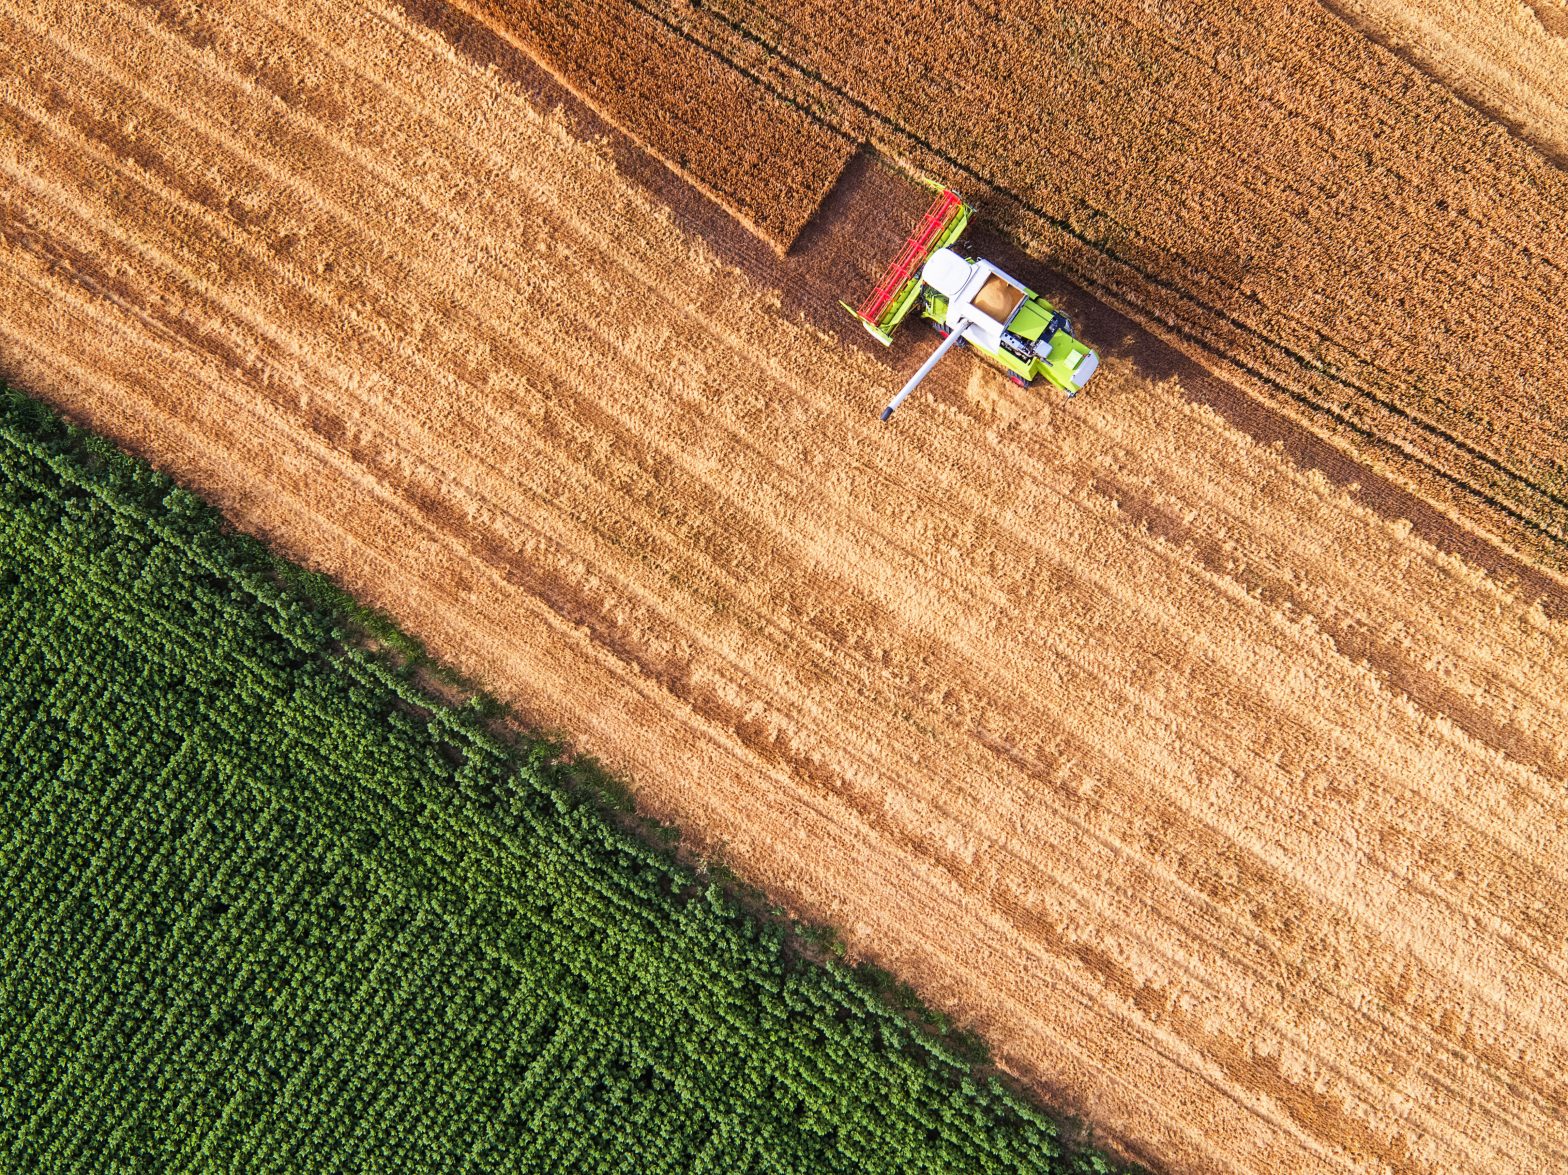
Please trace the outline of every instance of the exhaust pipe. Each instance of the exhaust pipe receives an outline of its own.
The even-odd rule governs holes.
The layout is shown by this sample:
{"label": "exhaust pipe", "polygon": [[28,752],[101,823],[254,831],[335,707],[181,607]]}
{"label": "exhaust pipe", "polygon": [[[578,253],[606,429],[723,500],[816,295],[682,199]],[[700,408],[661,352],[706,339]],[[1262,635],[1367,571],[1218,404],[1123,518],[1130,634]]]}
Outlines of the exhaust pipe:
{"label": "exhaust pipe", "polygon": [[936,350],[910,379],[882,412],[881,421],[887,422],[896,408],[902,403],[929,374],[948,351],[952,349],[961,339],[964,332],[970,324],[968,320],[959,320]]}

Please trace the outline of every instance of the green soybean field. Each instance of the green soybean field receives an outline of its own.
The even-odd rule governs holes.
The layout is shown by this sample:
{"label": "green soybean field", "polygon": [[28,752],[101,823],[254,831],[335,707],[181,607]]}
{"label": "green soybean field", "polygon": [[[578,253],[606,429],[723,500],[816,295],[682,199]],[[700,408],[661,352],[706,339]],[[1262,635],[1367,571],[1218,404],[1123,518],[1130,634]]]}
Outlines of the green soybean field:
{"label": "green soybean field", "polygon": [[303,1170],[494,1169],[573,1171],[1110,1171],[1100,1155],[1065,1149],[1053,1123],[960,1055],[954,1039],[920,1026],[856,970],[791,949],[788,928],[751,912],[705,874],[619,820],[546,744],[497,738],[478,705],[449,705],[418,686],[407,665],[357,639],[352,615],[172,482],[15,393],[0,394],[0,843],[0,1165],[6,1168]]}

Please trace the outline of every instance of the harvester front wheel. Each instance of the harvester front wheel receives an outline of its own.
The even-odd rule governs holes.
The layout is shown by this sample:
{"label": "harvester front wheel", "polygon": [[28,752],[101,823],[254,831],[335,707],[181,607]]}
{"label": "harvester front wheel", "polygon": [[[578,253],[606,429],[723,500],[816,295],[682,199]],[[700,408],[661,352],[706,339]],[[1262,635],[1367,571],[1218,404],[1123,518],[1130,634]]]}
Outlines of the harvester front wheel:
{"label": "harvester front wheel", "polygon": [[1030,387],[1030,381],[1015,373],[1010,372],[1006,374],[1010,380],[1019,387],[1026,388]]}

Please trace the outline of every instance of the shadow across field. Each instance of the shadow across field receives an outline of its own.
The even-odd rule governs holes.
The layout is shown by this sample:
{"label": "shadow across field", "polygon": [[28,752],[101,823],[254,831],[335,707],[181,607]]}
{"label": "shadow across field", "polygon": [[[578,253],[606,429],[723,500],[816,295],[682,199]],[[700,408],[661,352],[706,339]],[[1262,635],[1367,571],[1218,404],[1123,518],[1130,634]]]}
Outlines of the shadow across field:
{"label": "shadow across field", "polygon": [[[1218,377],[1127,317],[1020,249],[1007,238],[979,223],[969,237],[973,249],[1069,312],[1077,333],[1103,353],[1128,360],[1139,374],[1154,381],[1173,380],[1191,402],[1206,405],[1259,444],[1279,446],[1299,467],[1317,470],[1336,486],[1354,488],[1356,499],[1389,519],[1407,519],[1416,533],[1440,549],[1475,564],[1529,596],[1538,597],[1549,615],[1568,618],[1568,590],[1544,573],[1515,558],[1447,517],[1428,503],[1365,466],[1303,426],[1275,411],[1236,385]],[[1093,403],[1092,383],[1079,402]]]}
{"label": "shadow across field", "polygon": [[1568,5],[1561,0],[1526,0],[1526,4],[1532,11],[1543,28],[1548,34],[1559,38],[1568,39]]}

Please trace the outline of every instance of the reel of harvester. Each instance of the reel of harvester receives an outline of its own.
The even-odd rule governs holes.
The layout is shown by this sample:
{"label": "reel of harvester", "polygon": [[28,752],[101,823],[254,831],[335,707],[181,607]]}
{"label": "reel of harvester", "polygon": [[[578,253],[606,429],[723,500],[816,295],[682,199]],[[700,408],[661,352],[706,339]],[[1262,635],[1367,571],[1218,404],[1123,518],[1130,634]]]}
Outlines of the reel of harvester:
{"label": "reel of harvester", "polygon": [[1072,334],[1070,321],[1051,304],[986,261],[964,258],[950,248],[966,228],[973,209],[951,189],[943,189],[871,295],[857,309],[841,302],[877,340],[889,346],[893,332],[917,304],[944,340],[880,415],[884,423],[954,345],[967,344],[1026,388],[1042,377],[1073,397],[1098,367],[1098,356]]}

